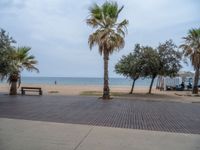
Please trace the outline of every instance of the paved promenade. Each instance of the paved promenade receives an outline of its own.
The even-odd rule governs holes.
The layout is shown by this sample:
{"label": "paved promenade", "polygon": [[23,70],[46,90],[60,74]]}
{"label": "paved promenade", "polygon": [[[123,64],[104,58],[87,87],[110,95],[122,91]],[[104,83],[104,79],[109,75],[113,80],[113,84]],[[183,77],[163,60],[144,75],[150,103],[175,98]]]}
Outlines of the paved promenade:
{"label": "paved promenade", "polygon": [[20,119],[52,122],[65,123],[79,124],[101,126],[124,128],[137,129],[158,131],[162,131],[179,133],[200,134],[200,104],[186,103],[164,102],[152,102],[132,100],[119,100],[115,99],[107,101],[101,100],[95,97],[77,96],[12,96],[0,95],[0,118],[7,118]]}
{"label": "paved promenade", "polygon": [[188,134],[152,131],[129,129],[114,128],[83,125],[58,123],[35,121],[29,121],[25,120],[13,119],[0,118],[0,150],[200,150],[200,135],[196,134]]}

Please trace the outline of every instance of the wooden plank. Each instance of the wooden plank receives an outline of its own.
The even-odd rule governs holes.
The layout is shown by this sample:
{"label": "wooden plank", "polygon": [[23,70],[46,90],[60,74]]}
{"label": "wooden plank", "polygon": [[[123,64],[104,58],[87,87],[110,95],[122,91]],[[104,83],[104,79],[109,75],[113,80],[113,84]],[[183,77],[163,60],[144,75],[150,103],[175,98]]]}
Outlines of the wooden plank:
{"label": "wooden plank", "polygon": [[41,89],[41,87],[21,87],[21,89]]}

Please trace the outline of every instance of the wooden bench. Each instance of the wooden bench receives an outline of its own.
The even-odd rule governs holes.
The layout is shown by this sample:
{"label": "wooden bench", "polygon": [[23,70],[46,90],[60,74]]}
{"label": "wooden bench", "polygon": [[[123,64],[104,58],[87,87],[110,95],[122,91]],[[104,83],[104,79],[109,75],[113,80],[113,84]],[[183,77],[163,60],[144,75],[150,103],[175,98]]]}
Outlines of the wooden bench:
{"label": "wooden bench", "polygon": [[24,95],[25,95],[26,90],[27,91],[32,92],[38,92],[40,96],[41,94],[42,96],[42,89],[39,87],[21,87],[21,94]]}

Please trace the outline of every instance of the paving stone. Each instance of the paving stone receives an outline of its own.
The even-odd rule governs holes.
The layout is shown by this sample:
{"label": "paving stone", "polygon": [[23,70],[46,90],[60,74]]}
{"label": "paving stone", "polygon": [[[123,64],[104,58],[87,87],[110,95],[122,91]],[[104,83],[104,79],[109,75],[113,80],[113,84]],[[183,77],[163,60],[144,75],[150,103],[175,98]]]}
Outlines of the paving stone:
{"label": "paving stone", "polygon": [[113,99],[108,101],[99,99],[97,97],[75,96],[8,96],[4,96],[0,95],[0,117],[5,118],[11,118],[44,121],[65,123],[82,124],[100,126],[104,126],[122,128],[126,128],[147,130],[162,131],[183,133],[200,134],[200,104],[194,103],[159,102],[153,102],[134,100],[125,100]]}

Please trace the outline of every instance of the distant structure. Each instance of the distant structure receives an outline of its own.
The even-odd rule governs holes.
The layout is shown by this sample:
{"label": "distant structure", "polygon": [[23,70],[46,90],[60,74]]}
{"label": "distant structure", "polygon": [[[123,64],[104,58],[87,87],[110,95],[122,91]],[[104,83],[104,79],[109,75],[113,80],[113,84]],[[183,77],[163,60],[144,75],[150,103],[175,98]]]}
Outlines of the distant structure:
{"label": "distant structure", "polygon": [[181,85],[187,85],[183,87],[185,88],[186,86],[187,88],[192,87],[193,80],[194,74],[194,73],[187,71],[180,71],[176,77],[167,77],[159,76],[157,79],[156,89],[165,90],[177,90],[177,88],[182,87]]}
{"label": "distant structure", "polygon": [[179,75],[183,80],[184,81],[188,78],[193,78],[194,77],[194,73],[193,73],[189,71],[179,71],[178,73],[178,77]]}

